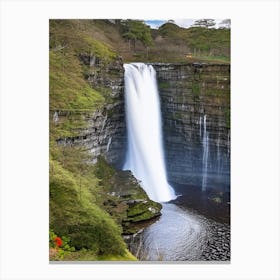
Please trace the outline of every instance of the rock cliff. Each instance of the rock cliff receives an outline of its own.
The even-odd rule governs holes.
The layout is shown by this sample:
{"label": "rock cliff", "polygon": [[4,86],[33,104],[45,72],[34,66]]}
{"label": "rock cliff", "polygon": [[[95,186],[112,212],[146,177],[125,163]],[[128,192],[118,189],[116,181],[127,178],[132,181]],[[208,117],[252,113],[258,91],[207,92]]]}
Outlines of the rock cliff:
{"label": "rock cliff", "polygon": [[[223,64],[160,64],[152,63],[157,73],[158,84],[161,101],[163,128],[166,162],[169,181],[184,185],[192,185],[218,188],[224,191],[228,191],[230,182],[230,66]],[[73,137],[58,139],[58,142],[66,142],[85,146],[90,150],[93,157],[94,163],[101,154],[110,163],[120,169],[124,161],[126,145],[126,131],[124,105],[124,71],[120,58],[105,67],[100,61],[88,56],[80,55],[80,59],[89,69],[86,77],[94,88],[101,88],[108,91],[109,102],[92,113],[83,114],[87,123],[87,127],[79,129],[77,135]]]}
{"label": "rock cliff", "polygon": [[[67,143],[72,145],[83,145],[91,152],[93,164],[97,161],[98,156],[103,155],[108,162],[113,164],[116,168],[121,168],[125,157],[126,136],[126,132],[124,108],[124,100],[123,96],[124,90],[124,70],[122,66],[122,61],[120,57],[109,64],[105,64],[99,59],[93,56],[80,54],[80,60],[87,70],[84,74],[92,87],[101,91],[102,91],[103,95],[106,95],[107,101],[105,105],[101,106],[93,112],[82,112],[83,118],[87,125],[77,129],[74,137],[61,138],[56,141],[60,144]],[[64,112],[53,112],[58,115],[58,117],[64,114]]]}
{"label": "rock cliff", "polygon": [[197,64],[153,64],[157,73],[158,85],[161,99],[165,152],[169,181],[174,182],[179,184],[211,187],[225,190],[229,190],[230,178],[230,66],[221,64]]}

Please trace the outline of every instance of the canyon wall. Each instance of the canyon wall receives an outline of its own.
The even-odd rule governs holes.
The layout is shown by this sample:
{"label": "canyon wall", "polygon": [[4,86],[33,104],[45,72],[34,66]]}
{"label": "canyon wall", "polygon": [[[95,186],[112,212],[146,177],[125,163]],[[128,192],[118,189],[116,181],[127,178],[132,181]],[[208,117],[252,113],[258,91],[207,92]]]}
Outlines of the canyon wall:
{"label": "canyon wall", "polygon": [[[57,139],[57,143],[71,145],[84,146],[91,153],[93,163],[96,163],[99,156],[102,155],[109,163],[113,164],[116,168],[121,169],[125,158],[126,142],[126,130],[124,106],[124,69],[120,56],[110,63],[106,64],[98,58],[92,56],[80,54],[80,61],[88,70],[84,73],[85,77],[93,88],[102,92],[106,97],[106,103],[102,105],[92,112],[84,112],[84,111],[72,113],[72,122],[76,119],[82,118],[86,126],[77,126],[74,130],[74,136]],[[65,117],[70,112],[56,111],[52,113],[54,120],[56,114],[58,118]]]}
{"label": "canyon wall", "polygon": [[[165,153],[168,178],[169,182],[184,185],[194,185],[200,187],[214,187],[228,192],[230,184],[230,66],[221,64],[160,64],[152,63],[156,71],[161,102]],[[103,155],[109,163],[120,169],[125,159],[126,143],[126,132],[124,102],[124,71],[121,59],[117,59],[112,63],[105,66],[99,61],[89,56],[80,56],[81,62],[90,68],[86,77],[93,87],[107,89],[109,101],[94,112],[82,114],[87,123],[87,127],[77,129],[77,136],[70,137],[57,140],[58,142],[86,146],[93,156],[93,162],[96,162],[99,155]],[[64,112],[58,112],[61,116]]]}
{"label": "canyon wall", "polygon": [[169,181],[180,184],[201,186],[202,188],[209,187],[217,188],[225,191],[229,191],[230,179],[230,65],[208,64],[197,64],[192,64],[179,65],[171,64],[152,64],[156,70],[161,101],[163,125],[165,152],[168,176]]}

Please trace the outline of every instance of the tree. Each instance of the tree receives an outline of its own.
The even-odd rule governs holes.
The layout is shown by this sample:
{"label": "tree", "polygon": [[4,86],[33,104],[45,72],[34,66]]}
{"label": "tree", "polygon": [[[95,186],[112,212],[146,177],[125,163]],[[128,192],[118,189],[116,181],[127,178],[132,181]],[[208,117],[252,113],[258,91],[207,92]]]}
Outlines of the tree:
{"label": "tree", "polygon": [[143,21],[139,20],[127,20],[122,22],[123,28],[123,32],[122,36],[126,39],[128,40],[129,46],[129,50],[132,41],[135,49],[135,47],[136,41],[140,41],[146,48],[148,51],[148,47],[153,44],[151,43],[153,42],[149,26],[146,25]]}
{"label": "tree", "polygon": [[219,24],[219,28],[226,29],[230,29],[231,27],[231,20],[229,19],[226,19],[222,20]]}
{"label": "tree", "polygon": [[216,24],[214,19],[198,19],[200,20],[196,20],[192,26],[194,27],[198,27],[209,28],[214,27]]}

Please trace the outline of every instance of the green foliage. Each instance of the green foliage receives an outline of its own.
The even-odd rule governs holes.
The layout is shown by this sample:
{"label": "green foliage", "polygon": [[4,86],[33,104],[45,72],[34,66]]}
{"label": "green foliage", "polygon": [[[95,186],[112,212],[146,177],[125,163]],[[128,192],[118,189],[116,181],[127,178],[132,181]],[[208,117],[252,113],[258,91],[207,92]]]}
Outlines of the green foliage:
{"label": "green foliage", "polygon": [[69,244],[70,238],[66,237],[67,236],[62,236],[62,245],[60,248],[56,248],[55,242],[55,238],[57,238],[58,237],[53,230],[50,230],[49,233],[49,247],[51,251],[50,260],[63,260],[66,253],[69,252],[75,252],[75,247],[71,247]]}
{"label": "green foliage", "polygon": [[[79,135],[79,131],[87,125],[87,120],[94,111],[108,102],[110,93],[104,88],[93,88],[89,83],[85,74],[94,75],[93,71],[101,71],[116,58],[116,53],[104,38],[100,38],[100,33],[96,32],[98,29],[93,21],[65,20],[50,20],[50,29],[49,75],[50,83],[50,187],[49,191],[50,199],[50,229],[50,258],[55,260],[78,259],[86,259],[97,260],[102,257],[125,259],[130,258],[127,254],[126,246],[121,236],[122,230],[120,225],[104,210],[103,203],[108,197],[102,184],[107,182],[99,179],[107,175],[105,168],[96,171],[88,152],[81,148],[65,145],[58,145],[56,141],[65,138],[72,139]],[[98,68],[91,68],[80,61],[81,55],[98,58]],[[63,246],[58,248],[54,247],[53,239],[58,235],[63,241]],[[104,28],[103,22],[99,21],[100,27]],[[56,120],[53,119],[56,113]]]}
{"label": "green foliage", "polygon": [[50,48],[55,51],[60,48],[66,53],[69,48],[75,53],[93,54],[102,57],[107,64],[114,57],[116,52],[121,55],[126,62],[132,61],[165,62],[186,62],[186,53],[192,53],[193,57],[193,61],[229,63],[230,59],[230,24],[227,24],[225,28],[218,28],[220,29],[200,27],[182,28],[171,22],[162,25],[158,30],[152,29],[140,20],[117,20],[113,23],[107,20],[50,20]]}
{"label": "green foliage", "polygon": [[89,109],[93,110],[97,108],[96,107],[104,102],[104,98],[101,94],[90,87],[88,83],[84,79],[82,73],[82,69],[77,57],[72,53],[65,53],[58,51],[50,51],[50,108],[60,110],[85,109]]}
{"label": "green foliage", "polygon": [[111,183],[110,182],[112,177],[116,173],[114,168],[108,164],[104,158],[100,156],[95,166],[95,170],[94,170],[96,177],[102,180],[102,185],[106,186]]}
{"label": "green foliage", "polygon": [[166,89],[170,87],[170,83],[167,81],[159,81],[158,84],[159,89]]}
{"label": "green foliage", "polygon": [[194,81],[192,85],[192,92],[194,96],[199,96],[200,92],[200,86],[198,82]]}
{"label": "green foliage", "polygon": [[56,51],[62,49],[64,52],[73,51],[76,56],[82,53],[91,54],[103,59],[103,62],[109,62],[113,60],[116,56],[116,52],[108,44],[103,41],[97,39],[96,34],[94,29],[92,29],[93,25],[93,21],[83,20],[50,20],[50,50]]}
{"label": "green foliage", "polygon": [[173,23],[167,22],[159,27],[158,32],[161,36],[166,37],[164,38],[168,37],[173,40],[176,39],[174,40],[179,39],[177,38],[181,36],[179,36],[183,29],[175,24]]}
{"label": "green foliage", "polygon": [[[63,251],[67,251],[74,252],[75,251],[75,247],[70,247],[69,242],[70,242],[70,238],[65,236],[63,236],[61,237],[62,241],[62,244],[61,249],[65,250]],[[49,235],[50,238],[49,239],[50,247],[54,248],[55,247],[55,243],[54,241],[56,237],[58,237],[54,232],[53,230],[50,230]]]}
{"label": "green foliage", "polygon": [[155,213],[159,213],[161,209],[161,205],[155,202],[151,201],[147,201],[147,202],[140,203],[136,203],[132,205],[128,208],[126,221],[138,222],[141,221],[148,220],[155,217]]}
{"label": "green foliage", "polygon": [[49,72],[50,108],[52,113],[56,112],[62,112],[59,122],[54,125],[51,117],[50,122],[51,137],[56,138],[72,137],[76,135],[77,129],[84,127],[86,123],[81,112],[92,112],[104,104],[108,98],[108,92],[102,89],[93,89],[85,78],[85,72],[89,71],[85,65],[82,66],[78,56],[82,55],[94,56],[100,59],[104,65],[109,63],[116,58],[116,52],[106,43],[96,39],[94,33],[86,23],[75,20],[50,20],[50,40],[49,63]]}
{"label": "green foliage", "polygon": [[226,108],[225,111],[226,126],[228,128],[230,128],[231,121],[231,117],[230,108]]}
{"label": "green foliage", "polygon": [[215,20],[213,19],[199,19],[201,20],[196,20],[193,25],[193,26],[207,28],[215,26]]}
{"label": "green foliage", "polygon": [[193,27],[188,29],[187,28],[186,37],[186,42],[192,50],[195,55],[200,55],[206,54],[210,56],[215,56],[220,55],[224,56],[229,57],[230,53],[230,29],[208,29],[201,27]]}
{"label": "green foliage", "polygon": [[94,194],[98,184],[98,179],[93,180],[86,171],[81,178],[77,173],[80,167],[73,163],[69,165],[70,158],[64,162],[64,167],[56,160],[50,159],[50,227],[56,230],[54,231],[61,236],[68,236],[70,245],[79,250],[85,248],[94,251],[97,255],[110,254],[123,255],[126,247],[121,237],[121,231],[120,227],[116,225],[112,218],[95,203],[96,199]]}
{"label": "green foliage", "polygon": [[125,20],[127,21],[123,21],[122,25],[123,29],[122,34],[123,37],[129,40],[133,40],[134,42],[137,40],[141,41],[144,45],[144,46],[148,46],[152,45],[153,41],[151,36],[151,32],[149,26],[146,25],[143,21],[137,20]]}
{"label": "green foliage", "polygon": [[66,253],[63,260],[68,261],[137,261],[137,258],[135,257],[126,249],[124,254],[123,256],[117,255],[106,255],[98,256],[94,251],[85,249],[84,249],[74,252],[66,252]]}
{"label": "green foliage", "polygon": [[158,58],[159,61],[163,62],[167,61],[174,62],[186,62],[186,53],[192,53],[192,59],[187,61],[193,62],[197,61],[214,62],[229,63],[230,51],[230,29],[223,29],[207,28],[205,24],[204,26],[201,25],[195,26],[188,28],[182,28],[173,23],[166,23],[157,30],[155,30],[153,36],[157,41],[161,37],[160,42],[153,48],[151,48],[150,54],[150,58],[154,59]]}

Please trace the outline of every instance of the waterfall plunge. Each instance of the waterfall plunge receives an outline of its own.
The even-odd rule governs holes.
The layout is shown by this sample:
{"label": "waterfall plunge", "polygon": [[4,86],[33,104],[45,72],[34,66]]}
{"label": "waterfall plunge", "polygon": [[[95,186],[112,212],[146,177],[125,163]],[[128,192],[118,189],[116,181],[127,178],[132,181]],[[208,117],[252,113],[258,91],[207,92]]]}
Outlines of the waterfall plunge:
{"label": "waterfall plunge", "polygon": [[141,181],[141,185],[151,199],[158,202],[165,202],[176,198],[174,191],[167,181],[164,159],[162,139],[160,103],[157,88],[156,73],[152,66],[141,63],[124,64],[125,72],[125,93],[126,115],[126,120],[128,135],[128,148],[126,157],[126,161],[123,168],[125,170],[131,170],[134,176]]}
{"label": "waterfall plunge", "polygon": [[207,182],[208,163],[209,138],[208,136],[207,127],[206,115],[204,115],[203,128],[204,126],[203,135],[203,158],[202,162],[203,166],[203,172],[202,185],[202,189],[203,191],[206,190]]}

